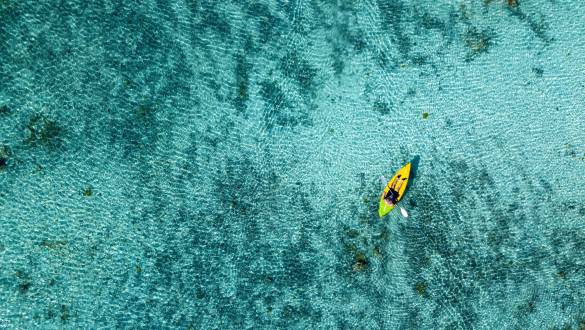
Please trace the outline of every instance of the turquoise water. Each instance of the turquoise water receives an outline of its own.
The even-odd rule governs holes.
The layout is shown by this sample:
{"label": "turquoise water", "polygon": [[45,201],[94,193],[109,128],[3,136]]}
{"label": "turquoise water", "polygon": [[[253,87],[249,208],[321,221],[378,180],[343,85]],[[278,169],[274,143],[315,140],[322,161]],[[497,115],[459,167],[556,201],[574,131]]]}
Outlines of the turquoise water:
{"label": "turquoise water", "polygon": [[[585,33],[585,4],[578,0],[378,1],[189,1],[61,2],[0,0],[0,329],[142,328],[147,329],[585,329],[585,322]],[[396,210],[384,219],[377,218],[377,200],[382,188],[378,177],[391,175],[410,160],[417,166],[403,204],[411,216],[405,220]]]}

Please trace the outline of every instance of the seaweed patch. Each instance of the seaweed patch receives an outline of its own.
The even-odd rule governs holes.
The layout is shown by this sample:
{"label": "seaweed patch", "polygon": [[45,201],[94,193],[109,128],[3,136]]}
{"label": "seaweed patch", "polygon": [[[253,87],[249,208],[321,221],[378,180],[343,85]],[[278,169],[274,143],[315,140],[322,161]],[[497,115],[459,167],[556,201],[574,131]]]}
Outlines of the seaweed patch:
{"label": "seaweed patch", "polygon": [[352,270],[356,272],[360,272],[366,269],[368,265],[368,261],[365,254],[361,251],[357,251],[354,255],[354,262],[352,266]]}
{"label": "seaweed patch", "polygon": [[419,296],[425,296],[427,292],[427,283],[423,281],[420,281],[415,284],[415,290]]}
{"label": "seaweed patch", "polygon": [[83,196],[87,197],[91,197],[93,194],[93,188],[90,186],[86,187],[83,191]]}

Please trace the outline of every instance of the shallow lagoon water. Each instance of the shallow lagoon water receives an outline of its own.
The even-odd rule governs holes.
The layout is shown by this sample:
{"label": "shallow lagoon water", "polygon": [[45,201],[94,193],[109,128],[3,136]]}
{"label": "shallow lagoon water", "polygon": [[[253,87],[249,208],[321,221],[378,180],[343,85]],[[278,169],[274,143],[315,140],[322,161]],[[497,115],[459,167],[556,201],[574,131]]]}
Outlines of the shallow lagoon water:
{"label": "shallow lagoon water", "polygon": [[[210,329],[271,328],[374,329],[453,328],[458,329],[585,328],[585,126],[583,97],[585,90],[585,6],[579,1],[269,1],[253,2],[162,1],[85,3],[81,1],[47,2],[0,0],[0,328],[145,328]],[[411,215],[406,220],[396,211],[383,219],[377,218],[378,179],[417,159],[417,170],[402,204]]]}

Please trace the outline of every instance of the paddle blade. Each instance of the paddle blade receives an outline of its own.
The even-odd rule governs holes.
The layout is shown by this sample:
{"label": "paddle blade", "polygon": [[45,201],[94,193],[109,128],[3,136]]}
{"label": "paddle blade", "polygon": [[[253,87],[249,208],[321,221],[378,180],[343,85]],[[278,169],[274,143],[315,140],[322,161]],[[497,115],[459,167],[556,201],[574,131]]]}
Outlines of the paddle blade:
{"label": "paddle blade", "polygon": [[406,210],[404,208],[400,207],[400,211],[403,217],[408,218],[408,214]]}

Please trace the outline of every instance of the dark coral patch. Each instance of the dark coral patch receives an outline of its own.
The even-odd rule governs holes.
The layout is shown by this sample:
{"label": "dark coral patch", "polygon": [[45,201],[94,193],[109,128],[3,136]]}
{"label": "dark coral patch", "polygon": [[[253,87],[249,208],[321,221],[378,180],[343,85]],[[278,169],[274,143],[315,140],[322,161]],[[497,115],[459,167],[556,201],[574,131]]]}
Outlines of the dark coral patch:
{"label": "dark coral patch", "polygon": [[69,318],[69,310],[67,306],[67,305],[62,304],[64,305],[61,305],[61,315],[60,317],[63,322],[67,321]]}
{"label": "dark coral patch", "polygon": [[276,127],[295,127],[299,125],[310,125],[311,121],[307,112],[303,107],[293,107],[285,93],[276,82],[266,80],[262,83],[260,92],[265,104],[265,114],[264,118],[266,126],[269,130]]}
{"label": "dark coral patch", "polygon": [[19,293],[23,294],[27,293],[32,285],[32,283],[28,281],[24,281],[19,284],[18,289]]}
{"label": "dark coral patch", "polygon": [[216,11],[212,9],[206,9],[204,12],[202,21],[201,22],[203,29],[209,29],[214,32],[225,38],[229,37],[232,29],[229,23],[226,19],[226,15],[221,15]]}
{"label": "dark coral patch", "polygon": [[309,63],[294,50],[292,50],[281,60],[281,69],[285,76],[295,80],[298,84],[301,92],[304,95],[311,95],[316,85],[317,70],[309,65]]}
{"label": "dark coral patch", "polygon": [[251,66],[246,59],[245,55],[238,55],[236,61],[235,76],[237,91],[234,101],[235,107],[240,111],[244,111],[249,97],[249,73],[251,69]]}
{"label": "dark coral patch", "polygon": [[401,1],[378,1],[378,7],[381,13],[382,20],[384,24],[383,25],[391,35],[392,40],[396,43],[400,54],[405,58],[407,58],[413,46],[413,42],[409,37],[409,33],[403,26],[403,21],[406,17],[407,9]]}
{"label": "dark coral patch", "polygon": [[0,170],[2,170],[6,168],[8,164],[9,159],[12,153],[10,147],[5,145],[0,145]]}
{"label": "dark coral patch", "polygon": [[481,30],[475,27],[471,26],[467,30],[464,36],[464,40],[471,52],[466,56],[466,61],[470,61],[480,54],[488,52],[489,48],[494,44],[494,34],[491,30],[485,29],[486,30]]}
{"label": "dark coral patch", "polygon": [[544,17],[541,15],[528,14],[521,10],[520,3],[516,0],[508,0],[508,8],[510,13],[521,21],[526,23],[530,29],[538,38],[546,43],[551,43],[554,39],[548,35],[549,23],[545,21]]}
{"label": "dark coral patch", "polygon": [[391,113],[391,110],[392,106],[386,102],[379,100],[377,101],[375,101],[372,107],[373,110],[381,114],[382,115],[387,115]]}
{"label": "dark coral patch", "polygon": [[280,19],[276,16],[272,14],[269,7],[264,4],[256,3],[251,5],[248,9],[248,14],[252,20],[257,20],[259,25],[258,24],[258,29],[260,33],[260,42],[264,44],[270,41],[276,33],[277,28],[280,23]]}
{"label": "dark coral patch", "polygon": [[40,145],[50,147],[58,147],[62,142],[61,136],[62,130],[55,121],[42,114],[38,114],[31,117],[26,127],[26,138],[25,140],[28,144],[36,146]]}
{"label": "dark coral patch", "polygon": [[5,115],[10,113],[10,108],[6,105],[0,105],[0,115]]}
{"label": "dark coral patch", "polygon": [[539,78],[543,76],[544,71],[543,69],[538,67],[534,67],[533,69],[532,67],[532,71],[538,78],[539,76]]}
{"label": "dark coral patch", "polygon": [[62,249],[66,246],[67,242],[62,240],[43,240],[39,245],[42,247],[53,250],[57,250]]}

